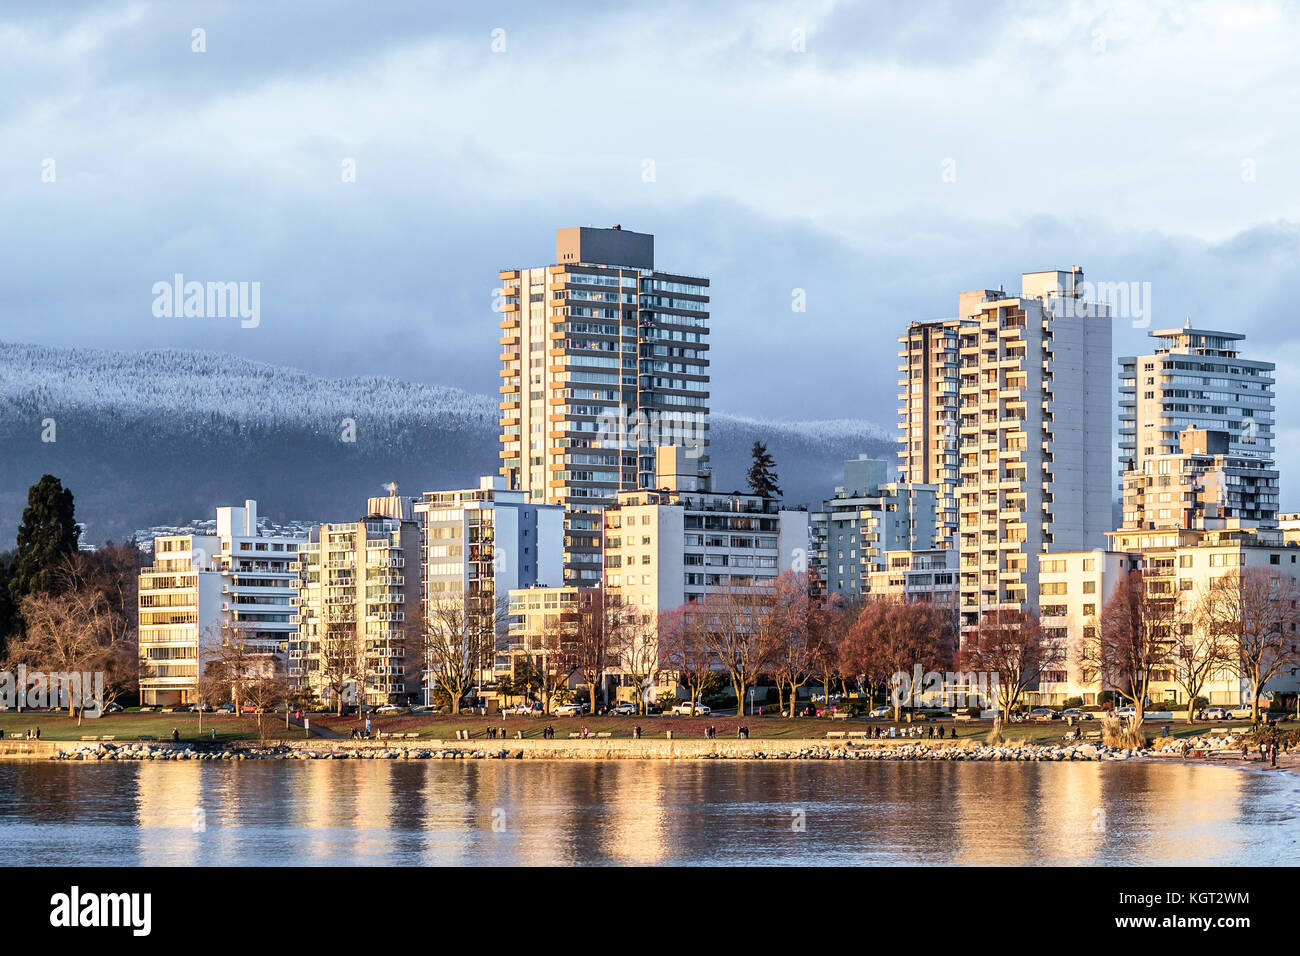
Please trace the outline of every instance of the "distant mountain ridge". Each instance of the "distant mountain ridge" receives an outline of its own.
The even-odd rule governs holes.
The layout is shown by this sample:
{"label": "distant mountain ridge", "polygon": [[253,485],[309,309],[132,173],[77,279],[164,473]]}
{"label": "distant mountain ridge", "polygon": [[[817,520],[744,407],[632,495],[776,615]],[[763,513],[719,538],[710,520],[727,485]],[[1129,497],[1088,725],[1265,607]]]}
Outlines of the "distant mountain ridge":
{"label": "distant mountain ridge", "polygon": [[[58,475],[76,496],[78,517],[92,542],[122,537],[137,528],[209,517],[216,506],[256,498],[262,513],[286,520],[345,520],[358,514],[363,502],[389,480],[397,480],[405,493],[472,485],[498,468],[497,399],[455,388],[378,377],[328,378],[219,352],[169,349],[132,352],[84,348],[60,348],[0,342],[0,551],[11,546],[28,487],[46,472]],[[743,487],[751,442],[762,439],[775,456],[786,500],[793,505],[820,503],[841,479],[840,461],[861,453],[892,459],[896,442],[878,424],[849,419],[791,422],[715,413],[711,417],[711,457],[720,491]],[[355,442],[341,441],[346,419],[354,423]]]}

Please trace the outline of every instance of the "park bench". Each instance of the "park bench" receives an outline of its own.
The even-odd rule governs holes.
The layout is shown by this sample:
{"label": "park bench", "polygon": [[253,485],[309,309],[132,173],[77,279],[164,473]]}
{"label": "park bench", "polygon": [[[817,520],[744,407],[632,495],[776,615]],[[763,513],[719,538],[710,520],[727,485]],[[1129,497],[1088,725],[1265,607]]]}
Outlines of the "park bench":
{"label": "park bench", "polygon": [[157,737],[155,735],[143,734],[137,737],[137,740],[142,742],[149,741],[156,741]]}
{"label": "park bench", "polygon": [[1083,739],[1090,740],[1100,740],[1102,736],[1102,731],[1099,729],[1095,730],[1083,730]]}
{"label": "park bench", "polygon": [[959,713],[954,715],[953,719],[956,721],[968,722],[974,719],[969,714],[965,713]]}
{"label": "park bench", "polygon": [[409,732],[405,734],[405,739],[416,739],[420,736],[418,732]]}
{"label": "park bench", "polygon": [[379,732],[375,735],[377,739],[388,739],[394,736],[392,733],[386,732]]}
{"label": "park bench", "polygon": [[864,738],[868,735],[866,731],[852,731],[847,733],[847,738]]}
{"label": "park bench", "polygon": [[581,732],[569,732],[568,737],[570,739],[582,738]]}
{"label": "park bench", "polygon": [[115,735],[101,735],[100,740],[107,742],[111,741],[115,741]]}
{"label": "park bench", "polygon": [[833,720],[845,720],[849,719],[851,715],[849,711],[845,710],[846,711],[838,711],[830,713],[830,718]]}
{"label": "park bench", "polygon": [[828,738],[844,738],[847,732],[843,731],[828,731],[825,736]]}
{"label": "park bench", "polygon": [[612,732],[599,732],[595,735],[600,738],[608,738],[612,737]]}
{"label": "park bench", "polygon": [[80,740],[84,742],[91,741],[98,741],[99,737],[96,735],[81,735]]}

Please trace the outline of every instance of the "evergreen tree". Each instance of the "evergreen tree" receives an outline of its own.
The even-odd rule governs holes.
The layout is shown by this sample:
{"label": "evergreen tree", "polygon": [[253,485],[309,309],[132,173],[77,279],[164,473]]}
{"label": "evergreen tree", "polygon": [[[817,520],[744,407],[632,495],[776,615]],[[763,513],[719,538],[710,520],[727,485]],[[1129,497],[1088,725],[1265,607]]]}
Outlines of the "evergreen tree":
{"label": "evergreen tree", "polygon": [[4,661],[7,656],[7,646],[8,638],[17,631],[18,625],[16,603],[12,600],[9,590],[9,569],[12,559],[11,552],[0,553],[0,661]]}
{"label": "evergreen tree", "polygon": [[751,452],[753,462],[747,474],[747,481],[752,493],[767,498],[780,497],[783,493],[778,483],[774,460],[767,450],[766,443],[755,440]]}
{"label": "evergreen tree", "polygon": [[77,553],[80,530],[75,523],[73,494],[65,489],[58,478],[47,474],[29,489],[28,500],[17,535],[17,546],[9,573],[9,590],[12,601],[17,606],[26,595],[52,590],[55,579],[55,570],[62,558]]}

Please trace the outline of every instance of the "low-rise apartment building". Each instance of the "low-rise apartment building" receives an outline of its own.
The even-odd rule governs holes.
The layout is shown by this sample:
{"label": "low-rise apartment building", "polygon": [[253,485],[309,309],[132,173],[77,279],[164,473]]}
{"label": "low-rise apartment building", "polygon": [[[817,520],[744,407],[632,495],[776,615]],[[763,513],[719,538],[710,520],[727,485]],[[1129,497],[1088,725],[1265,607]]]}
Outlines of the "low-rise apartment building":
{"label": "low-rise apartment building", "polygon": [[745,588],[773,580],[784,570],[801,569],[806,561],[809,538],[808,512],[784,509],[779,501],[746,494],[719,494],[710,490],[708,481],[696,470],[696,461],[674,446],[657,449],[657,488],[619,493],[617,504],[605,511],[605,590],[617,602],[652,617],[726,588]]}
{"label": "low-rise apartment building", "polygon": [[196,703],[200,674],[222,641],[238,638],[266,657],[268,667],[284,668],[289,643],[296,630],[292,604],[296,586],[294,567],[303,538],[258,533],[257,501],[247,500],[242,507],[217,508],[214,535],[171,535],[154,538],[154,564],[140,572],[138,584],[139,680],[141,704],[154,707]]}
{"label": "low-rise apartment building", "polygon": [[834,497],[824,500],[821,511],[810,515],[811,565],[823,589],[853,602],[867,594],[873,576],[887,569],[892,553],[937,550],[936,533],[937,486],[887,481],[889,463],[862,455],[844,462],[844,484],[836,488]]}

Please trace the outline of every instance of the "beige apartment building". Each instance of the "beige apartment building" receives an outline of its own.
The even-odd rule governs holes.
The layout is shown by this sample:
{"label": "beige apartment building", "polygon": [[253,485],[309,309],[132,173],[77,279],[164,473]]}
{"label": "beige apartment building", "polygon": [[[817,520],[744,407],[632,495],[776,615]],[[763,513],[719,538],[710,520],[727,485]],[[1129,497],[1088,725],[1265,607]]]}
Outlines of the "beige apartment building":
{"label": "beige apartment building", "polygon": [[422,657],[414,629],[418,621],[421,596],[421,528],[413,516],[411,500],[397,497],[395,484],[386,498],[369,498],[366,517],[358,521],[317,525],[299,551],[296,636],[289,649],[290,675],[302,690],[333,706],[340,685],[346,703],[406,703],[417,699],[423,688]]}
{"label": "beige apartment building", "polygon": [[[1244,568],[1262,568],[1300,579],[1300,545],[1285,542],[1279,530],[1233,527],[1214,530],[1169,529],[1158,531],[1138,529],[1111,531],[1109,550],[1040,555],[1040,616],[1045,635],[1065,649],[1063,666],[1043,678],[1037,696],[1039,704],[1059,704],[1076,697],[1093,704],[1099,692],[1108,688],[1087,680],[1078,663],[1078,650],[1088,636],[1085,632],[1099,627],[1103,606],[1130,571],[1140,570],[1151,593],[1174,595],[1188,612],[1218,577],[1238,574]],[[1219,668],[1201,694],[1213,705],[1238,705],[1249,698],[1249,686],[1232,667]],[[1149,695],[1153,705],[1186,706],[1187,695],[1177,682],[1172,662],[1154,675]],[[1266,689],[1290,694],[1300,688],[1295,669],[1287,669]]]}
{"label": "beige apartment building", "polygon": [[259,534],[256,501],[249,500],[241,507],[221,507],[216,510],[215,534],[162,535],[154,539],[154,563],[138,574],[139,687],[141,704],[154,707],[197,703],[198,678],[216,646],[235,637],[265,657],[268,668],[283,669],[295,628],[292,603],[296,582],[294,568],[302,538]]}
{"label": "beige apartment building", "polygon": [[602,581],[601,513],[621,491],[649,487],[654,480],[656,446],[687,446],[707,468],[709,393],[709,280],[656,268],[653,235],[587,226],[556,231],[556,263],[544,267],[501,270],[501,476],[535,502],[565,506],[565,583],[590,587]]}
{"label": "beige apartment building", "polygon": [[1246,527],[1276,527],[1279,502],[1278,471],[1271,467],[1273,461],[1233,452],[1230,432],[1209,431],[1192,426],[1180,431],[1178,451],[1143,456],[1134,468],[1123,473],[1123,527],[1127,529],[1188,529],[1222,527],[1232,523]]}
{"label": "beige apartment building", "polygon": [[959,388],[959,331],[966,322],[958,318],[925,322],[913,322],[899,339],[899,398],[900,446],[898,450],[900,482],[936,487],[934,547],[940,549],[956,548],[958,539],[957,486],[960,482],[958,416]]}

